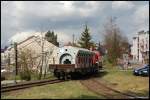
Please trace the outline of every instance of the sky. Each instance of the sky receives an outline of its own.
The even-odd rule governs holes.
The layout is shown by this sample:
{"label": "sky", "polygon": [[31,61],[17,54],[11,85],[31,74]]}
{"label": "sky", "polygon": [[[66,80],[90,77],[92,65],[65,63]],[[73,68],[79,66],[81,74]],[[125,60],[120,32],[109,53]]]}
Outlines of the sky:
{"label": "sky", "polygon": [[123,34],[128,37],[128,38],[130,42],[132,41],[132,37],[139,31],[143,30],[147,31],[149,28],[149,2],[147,1],[1,1],[1,48],[3,48],[11,43],[15,42],[19,42],[23,40],[32,35],[38,35],[42,33],[43,34],[49,30],[53,30],[58,36],[58,40],[60,44],[64,44],[68,42],[72,42],[73,38],[73,33],[75,36],[75,40],[77,41],[81,35],[84,29],[85,25],[86,24],[87,24],[90,30],[90,32],[92,36],[92,41],[98,42],[103,40],[104,25],[108,20],[111,16],[117,18],[116,22],[120,29],[122,33]]}

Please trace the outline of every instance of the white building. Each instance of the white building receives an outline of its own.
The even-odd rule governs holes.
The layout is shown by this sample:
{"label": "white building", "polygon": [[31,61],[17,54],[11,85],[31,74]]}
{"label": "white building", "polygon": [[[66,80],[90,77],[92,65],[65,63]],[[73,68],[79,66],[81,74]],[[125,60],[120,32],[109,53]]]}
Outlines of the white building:
{"label": "white building", "polygon": [[[36,59],[35,67],[32,69],[36,69],[36,68],[39,63],[41,64],[42,54],[42,43],[44,43],[43,48],[43,52],[44,56],[43,58],[45,62],[43,62],[43,66],[48,66],[48,64],[58,63],[57,62],[57,51],[58,47],[56,46],[44,39],[42,41],[42,38],[38,36],[32,36],[30,37],[29,37],[23,41],[17,44],[17,48],[18,54],[22,51],[24,51],[28,49],[29,50],[31,50],[32,54],[34,59]],[[6,57],[7,55],[7,59],[11,59],[9,60],[11,65],[15,64],[15,53],[13,45],[12,47],[8,47],[8,48],[5,52]],[[44,67],[43,69],[45,69]]]}
{"label": "white building", "polygon": [[141,31],[137,33],[135,37],[133,37],[131,51],[132,56],[133,54],[133,60],[141,63],[145,63],[146,62],[144,61],[149,59],[149,31],[145,32],[143,31]]}
{"label": "white building", "polygon": [[1,68],[4,63],[5,59],[5,57],[4,52],[1,52]]}

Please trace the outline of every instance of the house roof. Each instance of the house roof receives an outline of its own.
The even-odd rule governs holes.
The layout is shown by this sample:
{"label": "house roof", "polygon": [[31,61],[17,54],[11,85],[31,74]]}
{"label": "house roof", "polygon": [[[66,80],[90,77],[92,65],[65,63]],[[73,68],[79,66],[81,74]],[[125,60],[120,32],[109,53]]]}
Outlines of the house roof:
{"label": "house roof", "polygon": [[18,45],[23,44],[21,43],[25,42],[30,39],[34,37],[37,37],[35,36],[31,36],[26,39],[18,43]]}
{"label": "house roof", "polygon": [[1,49],[1,53],[2,53],[6,50],[7,50],[8,47],[6,45],[4,49]]}
{"label": "house roof", "polygon": [[4,53],[5,49],[1,49],[1,53]]}

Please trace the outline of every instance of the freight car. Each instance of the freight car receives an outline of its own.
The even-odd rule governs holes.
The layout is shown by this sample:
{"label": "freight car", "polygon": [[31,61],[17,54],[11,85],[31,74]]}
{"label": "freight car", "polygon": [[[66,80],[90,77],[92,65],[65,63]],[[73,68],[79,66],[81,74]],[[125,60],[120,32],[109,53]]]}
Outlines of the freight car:
{"label": "freight car", "polygon": [[79,75],[84,75],[98,72],[100,67],[102,66],[100,65],[99,64],[99,58],[96,57],[100,55],[98,55],[94,52],[86,49],[80,48],[69,46],[65,46],[61,48],[60,48],[58,52],[57,51],[58,59],[59,63],[57,64],[50,64],[49,67],[54,74],[57,78],[62,79],[72,78]]}

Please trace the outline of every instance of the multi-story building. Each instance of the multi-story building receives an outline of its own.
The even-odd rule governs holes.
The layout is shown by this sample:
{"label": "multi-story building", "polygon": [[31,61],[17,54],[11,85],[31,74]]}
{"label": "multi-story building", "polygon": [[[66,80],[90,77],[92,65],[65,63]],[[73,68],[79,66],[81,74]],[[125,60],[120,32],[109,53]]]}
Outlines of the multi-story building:
{"label": "multi-story building", "polygon": [[144,32],[143,30],[139,32],[138,32],[134,38],[133,36],[131,51],[132,57],[133,55],[133,60],[136,61],[140,62],[141,63],[147,63],[147,62],[149,59],[149,31]]}

